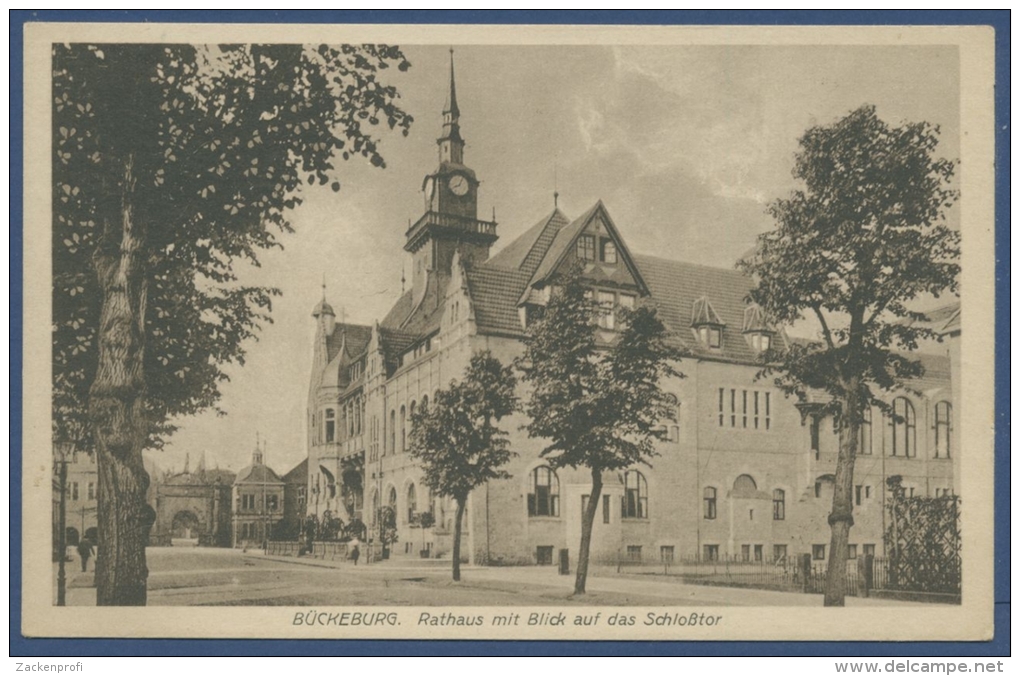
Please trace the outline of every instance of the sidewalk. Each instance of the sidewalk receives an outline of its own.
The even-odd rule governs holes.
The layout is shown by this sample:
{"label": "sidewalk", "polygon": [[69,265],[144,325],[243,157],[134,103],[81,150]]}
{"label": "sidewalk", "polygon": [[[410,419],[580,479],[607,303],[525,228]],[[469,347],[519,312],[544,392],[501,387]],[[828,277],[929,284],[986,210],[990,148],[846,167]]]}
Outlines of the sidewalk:
{"label": "sidewalk", "polygon": [[[79,560],[65,561],[65,574],[66,578],[65,595],[65,606],[96,606],[96,593],[94,575],[94,563],[90,560],[88,572],[81,572]],[[57,603],[57,591],[58,563],[52,563],[53,603]]]}
{"label": "sidewalk", "polygon": [[[677,579],[642,575],[613,574],[601,576],[594,571],[587,580],[587,590],[591,595],[608,594],[617,599],[624,597],[633,605],[736,606],[789,607],[793,606],[810,607],[822,605],[822,595],[746,588],[686,584]],[[463,578],[460,586],[503,592],[541,589],[541,595],[570,597],[573,589],[574,575],[559,575],[555,567],[545,566],[485,567],[466,565],[462,566]],[[407,559],[403,561],[399,558],[359,567],[367,573],[384,574],[389,571],[400,572],[437,573],[450,568],[449,560],[423,560]],[[355,571],[351,562],[288,557],[265,556],[258,552],[258,558],[286,563]],[[846,597],[846,606],[917,606],[926,604],[871,598]]]}

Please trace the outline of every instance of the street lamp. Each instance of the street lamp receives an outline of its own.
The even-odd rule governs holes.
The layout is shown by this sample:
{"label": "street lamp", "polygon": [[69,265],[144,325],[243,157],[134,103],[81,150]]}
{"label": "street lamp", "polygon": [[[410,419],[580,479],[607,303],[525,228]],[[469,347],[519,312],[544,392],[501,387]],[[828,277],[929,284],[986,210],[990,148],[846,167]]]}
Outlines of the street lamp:
{"label": "street lamp", "polygon": [[65,570],[66,548],[66,520],[67,466],[70,458],[74,451],[74,443],[65,441],[54,443],[54,450],[55,462],[59,468],[59,486],[60,494],[58,528],[58,536],[59,548],[58,555],[57,606],[66,606],[66,574]]}

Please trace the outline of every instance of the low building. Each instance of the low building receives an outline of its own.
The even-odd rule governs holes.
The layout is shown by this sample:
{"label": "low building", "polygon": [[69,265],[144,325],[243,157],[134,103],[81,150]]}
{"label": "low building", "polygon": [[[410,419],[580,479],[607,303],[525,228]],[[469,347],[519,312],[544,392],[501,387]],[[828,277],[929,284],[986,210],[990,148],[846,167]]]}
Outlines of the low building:
{"label": "low building", "polygon": [[232,496],[232,504],[233,546],[261,546],[266,540],[277,539],[277,531],[284,518],[285,483],[273,470],[264,463],[264,451],[256,445],[251,464],[240,471],[233,483]]}

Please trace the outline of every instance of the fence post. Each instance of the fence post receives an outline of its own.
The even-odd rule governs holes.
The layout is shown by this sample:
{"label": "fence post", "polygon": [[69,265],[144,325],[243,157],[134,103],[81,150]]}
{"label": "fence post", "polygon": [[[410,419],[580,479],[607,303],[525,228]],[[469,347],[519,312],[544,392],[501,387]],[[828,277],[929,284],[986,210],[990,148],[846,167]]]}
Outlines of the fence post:
{"label": "fence post", "polygon": [[874,556],[869,554],[858,560],[858,574],[860,586],[860,590],[862,598],[868,598],[874,586]]}
{"label": "fence post", "polygon": [[809,553],[803,553],[801,557],[800,565],[801,567],[802,589],[803,593],[808,593],[810,589],[810,579],[812,572],[812,555]]}

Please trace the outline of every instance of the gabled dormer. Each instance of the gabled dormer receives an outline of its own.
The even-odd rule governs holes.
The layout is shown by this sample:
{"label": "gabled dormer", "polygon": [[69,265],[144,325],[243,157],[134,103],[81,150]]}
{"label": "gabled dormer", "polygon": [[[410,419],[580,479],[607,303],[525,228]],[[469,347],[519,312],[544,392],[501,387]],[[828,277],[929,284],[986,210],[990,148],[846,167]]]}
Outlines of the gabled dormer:
{"label": "gabled dormer", "polygon": [[775,329],[769,324],[761,307],[755,303],[751,303],[744,309],[742,332],[750,347],[757,353],[762,353],[772,349],[776,333]]}
{"label": "gabled dormer", "polygon": [[708,299],[703,296],[693,301],[691,326],[695,336],[701,346],[710,349],[721,349],[725,324]]}

